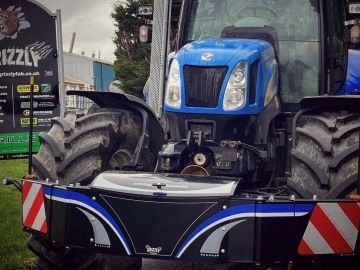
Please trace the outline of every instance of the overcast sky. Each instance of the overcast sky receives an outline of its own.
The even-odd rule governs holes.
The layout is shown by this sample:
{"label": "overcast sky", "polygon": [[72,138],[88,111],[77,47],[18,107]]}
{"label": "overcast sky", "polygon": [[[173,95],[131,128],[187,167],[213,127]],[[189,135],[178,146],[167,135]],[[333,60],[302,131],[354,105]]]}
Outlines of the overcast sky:
{"label": "overcast sky", "polygon": [[101,50],[101,59],[107,61],[111,62],[116,58],[113,54],[115,47],[112,41],[112,38],[115,34],[114,21],[109,17],[113,9],[112,7],[116,0],[36,0],[50,10],[50,11],[55,13],[57,8],[61,10],[62,18],[63,41],[64,51],[69,51],[73,31],[76,33],[76,38],[73,53],[77,53],[80,54],[84,50],[86,56],[90,57],[92,52],[96,52],[96,58]]}

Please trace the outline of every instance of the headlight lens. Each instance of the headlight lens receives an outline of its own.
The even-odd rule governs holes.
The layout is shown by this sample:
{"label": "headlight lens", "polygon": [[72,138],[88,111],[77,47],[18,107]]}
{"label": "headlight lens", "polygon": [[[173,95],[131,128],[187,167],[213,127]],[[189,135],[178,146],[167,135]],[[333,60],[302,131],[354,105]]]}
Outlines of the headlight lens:
{"label": "headlight lens", "polygon": [[178,61],[175,59],[173,59],[170,69],[169,74],[166,90],[165,99],[165,103],[170,107],[176,108],[180,108],[181,104],[181,90],[180,71]]}
{"label": "headlight lens", "polygon": [[223,110],[235,110],[241,108],[245,104],[246,82],[245,70],[246,62],[242,61],[237,64],[233,70],[226,87],[223,103]]}

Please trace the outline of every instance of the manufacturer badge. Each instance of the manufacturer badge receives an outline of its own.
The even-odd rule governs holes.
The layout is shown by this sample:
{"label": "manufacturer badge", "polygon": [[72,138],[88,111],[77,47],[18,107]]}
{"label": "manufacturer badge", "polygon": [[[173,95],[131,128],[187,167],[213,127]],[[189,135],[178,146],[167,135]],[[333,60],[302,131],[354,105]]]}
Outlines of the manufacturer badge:
{"label": "manufacturer badge", "polygon": [[147,251],[147,253],[154,254],[158,254],[162,251],[162,247],[153,248],[148,245],[145,246],[145,247]]}
{"label": "manufacturer badge", "polygon": [[211,53],[204,53],[201,58],[202,60],[207,61],[211,61],[214,57],[215,56]]}

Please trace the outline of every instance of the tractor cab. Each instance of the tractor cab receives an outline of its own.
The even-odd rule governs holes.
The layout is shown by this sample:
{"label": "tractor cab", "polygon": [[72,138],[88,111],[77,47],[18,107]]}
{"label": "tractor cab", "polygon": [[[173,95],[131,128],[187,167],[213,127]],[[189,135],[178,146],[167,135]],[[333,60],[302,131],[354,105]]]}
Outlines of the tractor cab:
{"label": "tractor cab", "polygon": [[[235,38],[239,40],[251,38],[270,41],[274,47],[279,68],[279,88],[283,103],[297,103],[306,96],[318,95],[319,85],[319,74],[321,62],[320,21],[320,9],[316,1],[302,0],[296,1],[268,0],[248,1],[228,0],[224,1],[212,0],[200,0],[198,1],[189,1],[188,14],[183,17],[185,21],[182,36],[181,45],[191,42],[215,38],[219,43],[222,38]],[[263,52],[262,59],[268,57],[268,52]]]}

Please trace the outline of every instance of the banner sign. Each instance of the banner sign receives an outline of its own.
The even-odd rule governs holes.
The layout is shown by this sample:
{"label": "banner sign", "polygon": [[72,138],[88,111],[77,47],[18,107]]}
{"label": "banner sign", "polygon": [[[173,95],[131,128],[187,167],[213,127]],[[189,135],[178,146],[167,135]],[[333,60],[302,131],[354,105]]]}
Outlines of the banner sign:
{"label": "banner sign", "polygon": [[0,7],[0,159],[25,158],[28,152],[30,117],[30,76],[34,76],[35,80],[33,95],[33,124],[34,130],[33,143],[33,153],[37,152],[39,148],[39,141],[38,136],[41,131],[49,131],[51,124],[51,118],[59,115],[58,65],[57,60],[56,25],[56,17],[45,8],[35,1],[19,0],[0,0]]}

